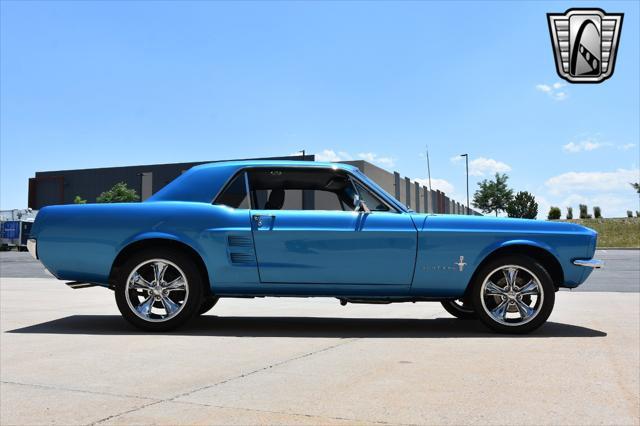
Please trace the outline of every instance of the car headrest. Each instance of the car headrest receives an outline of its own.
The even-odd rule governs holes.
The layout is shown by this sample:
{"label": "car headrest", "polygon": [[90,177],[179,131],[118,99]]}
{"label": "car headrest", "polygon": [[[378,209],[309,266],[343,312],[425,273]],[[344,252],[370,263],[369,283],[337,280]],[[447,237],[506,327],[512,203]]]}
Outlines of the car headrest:
{"label": "car headrest", "polygon": [[283,206],[285,197],[285,193],[284,189],[273,189],[270,194],[267,202],[265,205],[265,209],[270,210],[280,210]]}

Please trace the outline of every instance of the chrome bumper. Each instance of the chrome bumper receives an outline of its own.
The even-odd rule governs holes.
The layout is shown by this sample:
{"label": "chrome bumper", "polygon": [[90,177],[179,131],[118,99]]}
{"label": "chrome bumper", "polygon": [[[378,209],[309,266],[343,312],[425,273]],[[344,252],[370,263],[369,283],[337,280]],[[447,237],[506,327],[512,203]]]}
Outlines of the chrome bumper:
{"label": "chrome bumper", "polygon": [[599,269],[603,267],[604,266],[604,262],[600,260],[594,259],[578,259],[573,261],[573,264],[577,266],[589,267],[595,269]]}
{"label": "chrome bumper", "polygon": [[32,256],[34,259],[38,259],[37,252],[37,243],[35,239],[28,239],[27,242],[27,247],[28,251]]}

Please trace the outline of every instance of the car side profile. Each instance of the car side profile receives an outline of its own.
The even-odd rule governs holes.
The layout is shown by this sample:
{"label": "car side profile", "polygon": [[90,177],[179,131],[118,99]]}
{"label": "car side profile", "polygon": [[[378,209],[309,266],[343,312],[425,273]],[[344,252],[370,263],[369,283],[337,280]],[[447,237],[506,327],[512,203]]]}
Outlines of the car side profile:
{"label": "car side profile", "polygon": [[66,205],[44,207],[37,215],[28,244],[30,252],[58,279],[72,281],[72,287],[98,285],[114,290],[117,305],[124,318],[142,330],[168,331],[211,309],[221,297],[336,297],[342,304],[438,301],[457,318],[477,318],[494,331],[509,333],[527,333],[545,323],[554,306],[555,292],[560,288],[577,288],[601,262],[594,259],[597,233],[577,224],[530,220],[416,213],[404,206],[356,168],[345,164],[291,161],[242,161],[213,163],[192,168],[142,203]]}

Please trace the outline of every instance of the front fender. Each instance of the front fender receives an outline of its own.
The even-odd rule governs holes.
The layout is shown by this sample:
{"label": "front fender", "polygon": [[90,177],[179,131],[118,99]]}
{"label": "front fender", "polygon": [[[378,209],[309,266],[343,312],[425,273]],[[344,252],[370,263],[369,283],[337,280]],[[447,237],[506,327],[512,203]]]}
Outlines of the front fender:
{"label": "front fender", "polygon": [[510,239],[510,240],[494,242],[483,249],[474,260],[474,264],[478,266],[494,252],[500,249],[512,246],[526,246],[538,248],[546,251],[552,254],[560,263],[560,258],[556,250],[549,245],[543,242],[527,239]]}

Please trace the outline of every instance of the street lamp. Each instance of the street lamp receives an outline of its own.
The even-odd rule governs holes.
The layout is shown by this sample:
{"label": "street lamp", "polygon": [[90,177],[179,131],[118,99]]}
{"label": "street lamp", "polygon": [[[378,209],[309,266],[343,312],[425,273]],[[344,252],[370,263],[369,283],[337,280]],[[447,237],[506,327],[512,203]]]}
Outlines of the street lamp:
{"label": "street lamp", "polygon": [[461,154],[460,157],[465,157],[466,163],[466,183],[467,201],[467,214],[469,214],[469,180],[468,161],[468,154],[464,153],[466,154]]}

